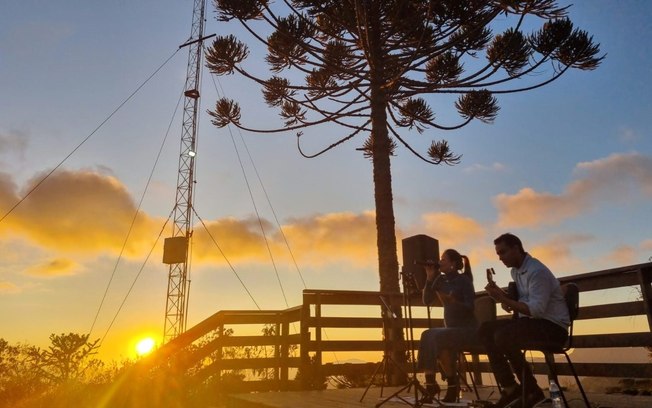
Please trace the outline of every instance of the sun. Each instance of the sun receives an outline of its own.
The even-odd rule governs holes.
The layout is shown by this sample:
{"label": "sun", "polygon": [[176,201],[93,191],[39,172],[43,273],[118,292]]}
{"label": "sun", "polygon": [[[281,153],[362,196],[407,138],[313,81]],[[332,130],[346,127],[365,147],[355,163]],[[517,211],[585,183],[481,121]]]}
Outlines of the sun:
{"label": "sun", "polygon": [[156,343],[154,339],[150,337],[148,337],[139,341],[136,345],[136,351],[137,355],[142,356],[148,354],[153,351],[156,345]]}

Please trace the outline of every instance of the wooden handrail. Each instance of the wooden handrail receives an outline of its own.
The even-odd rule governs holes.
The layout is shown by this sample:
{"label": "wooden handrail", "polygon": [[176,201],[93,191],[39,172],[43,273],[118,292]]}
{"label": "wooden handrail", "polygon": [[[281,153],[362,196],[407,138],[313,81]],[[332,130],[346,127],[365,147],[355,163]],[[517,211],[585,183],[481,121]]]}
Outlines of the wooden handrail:
{"label": "wooden handrail", "polygon": [[[304,289],[303,304],[289,309],[254,311],[244,310],[220,311],[208,317],[159,349],[155,354],[138,364],[149,367],[165,365],[173,368],[181,374],[192,372],[191,378],[198,382],[212,376],[219,378],[225,371],[268,368],[276,371],[274,380],[248,381],[251,389],[261,389],[263,383],[280,390],[295,388],[291,377],[298,370],[315,375],[332,375],[345,374],[351,365],[324,363],[323,353],[343,353],[376,352],[380,355],[388,346],[381,335],[385,318],[380,315],[384,307],[381,296],[391,305],[402,305],[406,298],[400,293],[385,293],[370,291],[351,291]],[[583,292],[638,286],[642,295],[641,300],[622,299],[615,303],[581,306],[577,321],[589,321],[595,319],[646,316],[648,323],[647,330],[613,334],[602,332],[574,336],[573,344],[576,349],[646,347],[652,347],[652,304],[652,263],[644,263],[559,278],[562,283],[573,282],[579,286],[581,303]],[[580,376],[617,376],[629,372],[641,377],[652,378],[651,364],[599,363],[579,363],[575,365]],[[411,322],[416,334],[415,341],[394,341],[390,347],[417,348],[420,331],[430,326],[434,327],[443,325],[442,319],[414,317]],[[224,350],[239,347],[262,347],[274,349],[273,354],[263,358],[225,358]],[[346,339],[330,339],[322,334],[324,330],[335,331],[342,328],[366,329],[367,338]],[[272,336],[240,335],[238,327],[269,324],[275,328]],[[332,316],[324,313],[324,306],[347,306],[347,316]],[[415,310],[424,307],[417,295],[409,299]],[[488,363],[479,362],[480,369],[489,372]],[[566,366],[558,362],[560,375],[566,373]],[[369,306],[377,306],[378,313],[369,313]],[[373,370],[376,364],[356,365]],[[226,328],[233,328],[233,335],[226,336]],[[535,362],[535,371],[543,369],[543,365]],[[405,325],[403,317],[398,316],[401,325]],[[477,296],[486,296],[486,292],[480,291]],[[291,349],[298,349],[299,353],[291,353]]]}

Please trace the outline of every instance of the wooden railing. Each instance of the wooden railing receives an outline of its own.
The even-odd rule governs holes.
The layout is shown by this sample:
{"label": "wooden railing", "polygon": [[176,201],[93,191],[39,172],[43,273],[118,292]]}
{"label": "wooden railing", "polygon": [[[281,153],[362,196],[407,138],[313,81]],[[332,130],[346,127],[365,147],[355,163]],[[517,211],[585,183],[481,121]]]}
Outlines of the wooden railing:
{"label": "wooden railing", "polygon": [[[142,367],[165,367],[184,377],[188,385],[197,384],[208,380],[217,381],[229,379],[227,373],[264,370],[265,376],[249,375],[235,387],[230,383],[230,390],[286,390],[307,387],[309,378],[350,374],[353,369],[371,374],[377,366],[377,362],[365,364],[324,363],[324,353],[345,354],[359,354],[375,352],[379,361],[389,345],[383,339],[383,323],[387,326],[388,320],[398,321],[403,327],[408,319],[399,315],[395,318],[381,317],[381,311],[387,310],[381,298],[391,305],[402,305],[398,312],[414,314],[409,323],[416,338],[410,335],[398,346],[416,348],[421,331],[429,326],[435,327],[443,325],[442,318],[432,318],[418,297],[408,299],[400,293],[386,293],[359,291],[307,290],[303,290],[303,305],[288,309],[275,311],[221,311],[211,316],[168,343],[151,357],[138,364]],[[652,347],[652,263],[647,263],[560,278],[561,283],[575,282],[580,290],[580,308],[573,344],[576,349]],[[652,363],[574,362],[580,376],[628,378],[652,378]],[[646,319],[640,330],[615,333],[601,331],[604,324],[589,325],[594,333],[585,334],[577,329],[582,323],[597,319],[634,317]],[[612,303],[598,302],[592,305],[586,302],[592,292],[622,290],[627,288],[631,290]],[[345,329],[350,332],[351,328],[360,329],[354,338],[331,339],[323,333],[336,333]],[[241,334],[249,327],[258,325],[268,328],[266,335]],[[346,313],[329,314],[325,311],[331,307],[346,307]],[[559,375],[569,375],[566,364],[556,363]],[[251,356],[242,350],[265,350],[264,355]],[[535,372],[546,373],[545,363],[535,363]],[[482,372],[489,372],[488,364],[481,362],[476,369]],[[412,371],[409,363],[401,368],[407,372]],[[298,371],[303,381],[295,381]],[[632,300],[631,289],[638,294]],[[476,296],[487,296],[483,290]]]}
{"label": "wooden railing", "polygon": [[[209,317],[169,342],[148,357],[138,362],[131,374],[145,375],[149,372],[163,371],[167,377],[174,377],[186,387],[192,387],[209,380],[216,383],[223,381],[229,382],[229,390],[286,390],[297,387],[290,374],[291,369],[298,369],[300,365],[300,358],[293,355],[292,350],[298,349],[301,339],[297,329],[291,330],[292,326],[300,326],[302,307],[298,306],[284,310],[233,311],[220,311]],[[249,378],[241,378],[229,374],[248,371],[258,373],[253,381]],[[257,334],[250,333],[242,334],[253,327],[258,329]],[[266,334],[260,333],[264,327]]]}

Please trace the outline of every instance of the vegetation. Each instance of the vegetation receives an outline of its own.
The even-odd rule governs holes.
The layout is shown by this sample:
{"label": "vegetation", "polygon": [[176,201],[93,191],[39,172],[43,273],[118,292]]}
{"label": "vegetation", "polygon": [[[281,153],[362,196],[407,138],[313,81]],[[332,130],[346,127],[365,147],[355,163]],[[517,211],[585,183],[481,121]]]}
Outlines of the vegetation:
{"label": "vegetation", "polygon": [[[202,377],[202,371],[216,362],[216,352],[210,353],[198,361],[194,359],[197,353],[220,337],[233,336],[233,329],[227,329],[220,333],[214,331],[189,347],[176,351],[171,358],[160,358],[156,355],[136,361],[127,360],[120,363],[107,364],[96,358],[99,340],[89,341],[88,336],[72,333],[50,336],[50,346],[44,350],[34,346],[23,344],[13,345],[0,337],[0,408],[11,407],[25,408],[48,407],[145,407],[220,406],[227,392],[247,391],[246,382],[252,380],[271,380],[275,378],[274,368],[220,370],[220,376],[212,375]],[[253,360],[275,355],[269,346],[220,347],[219,360],[249,359]],[[294,379],[299,382],[303,374],[314,389],[325,389],[325,378],[318,379],[315,373],[301,373]],[[276,336],[275,326],[269,325],[262,329],[262,336]],[[295,346],[286,351],[291,354],[298,352]]]}
{"label": "vegetation", "polygon": [[98,359],[94,358],[98,345],[99,340],[89,341],[87,335],[69,334],[50,335],[51,345],[45,350],[29,345],[23,344],[11,345],[5,339],[0,339],[0,407],[39,406],[41,400],[48,400],[57,399],[56,395],[64,392],[68,394],[89,386],[94,386],[110,383],[113,379],[116,371]]}

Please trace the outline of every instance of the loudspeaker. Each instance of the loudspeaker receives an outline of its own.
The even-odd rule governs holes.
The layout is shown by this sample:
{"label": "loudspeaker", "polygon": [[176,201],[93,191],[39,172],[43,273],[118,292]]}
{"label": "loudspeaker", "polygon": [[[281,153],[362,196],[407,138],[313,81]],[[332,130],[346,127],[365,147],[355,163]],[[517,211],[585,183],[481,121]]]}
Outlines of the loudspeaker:
{"label": "loudspeaker", "polygon": [[414,264],[417,262],[424,262],[428,260],[439,261],[440,257],[439,252],[439,245],[438,240],[426,235],[421,234],[402,239],[403,264],[402,271],[404,276],[413,276],[418,290],[422,290],[425,284],[426,278],[426,274],[423,266]]}
{"label": "loudspeaker", "polygon": [[172,264],[183,263],[186,261],[188,246],[188,238],[184,236],[178,236],[164,239],[163,264]]}

